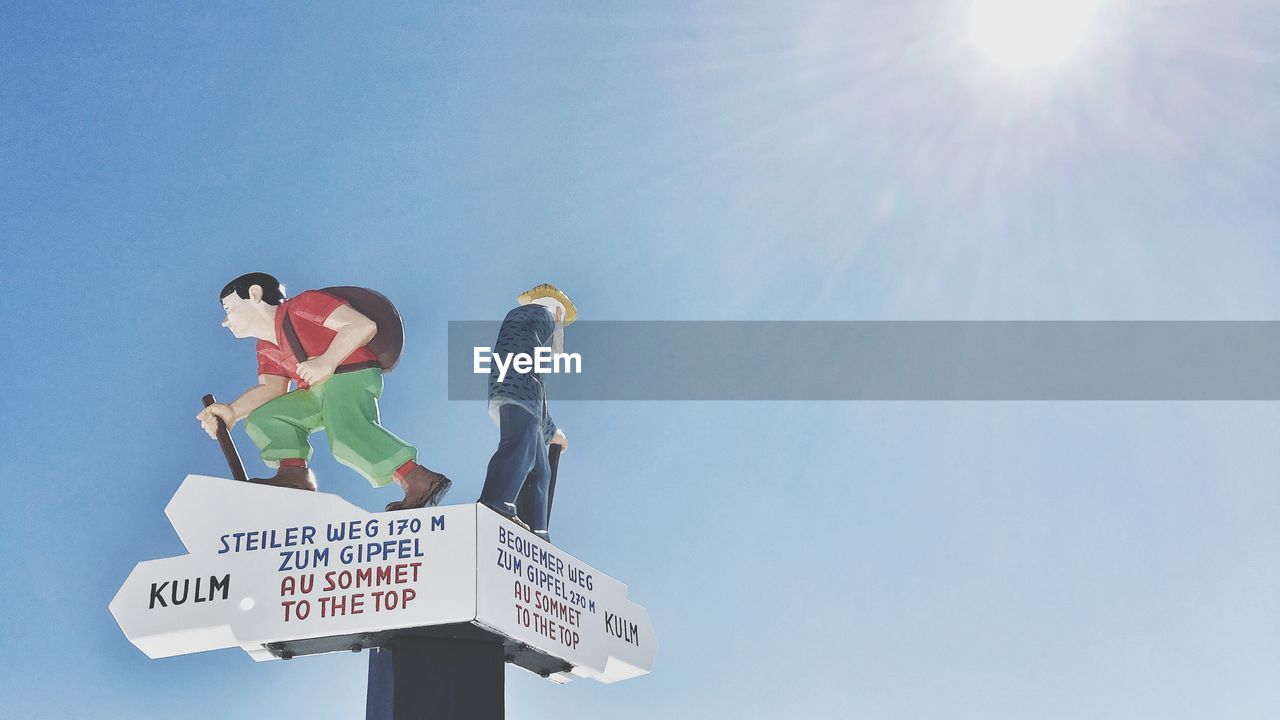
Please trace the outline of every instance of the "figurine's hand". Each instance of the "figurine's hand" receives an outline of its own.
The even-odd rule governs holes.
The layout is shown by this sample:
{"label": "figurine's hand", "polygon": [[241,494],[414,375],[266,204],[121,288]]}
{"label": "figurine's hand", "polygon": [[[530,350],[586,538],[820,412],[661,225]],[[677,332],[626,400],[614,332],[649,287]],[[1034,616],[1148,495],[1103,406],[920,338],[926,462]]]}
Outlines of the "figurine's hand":
{"label": "figurine's hand", "polygon": [[220,419],[229,432],[236,421],[235,414],[230,406],[222,403],[216,403],[205,408],[196,416],[206,433],[212,438],[217,438],[218,422]]}
{"label": "figurine's hand", "polygon": [[567,437],[562,430],[557,429],[552,438],[549,444],[554,445],[559,445],[561,448],[561,452],[567,451],[568,445]]}
{"label": "figurine's hand", "polygon": [[298,376],[312,386],[320,384],[332,376],[336,368],[336,364],[330,363],[319,357],[298,364],[297,371]]}

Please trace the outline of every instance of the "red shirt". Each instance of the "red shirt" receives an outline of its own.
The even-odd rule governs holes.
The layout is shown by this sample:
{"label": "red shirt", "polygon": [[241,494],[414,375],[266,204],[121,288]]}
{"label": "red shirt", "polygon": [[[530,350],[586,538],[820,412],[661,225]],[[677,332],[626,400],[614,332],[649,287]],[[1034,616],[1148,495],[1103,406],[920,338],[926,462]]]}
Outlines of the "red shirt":
{"label": "red shirt", "polygon": [[[310,386],[297,375],[298,358],[295,354],[284,328],[285,319],[289,320],[307,358],[312,359],[324,353],[336,335],[335,331],[325,327],[324,323],[334,310],[348,304],[345,300],[324,292],[312,290],[304,292],[281,303],[275,317],[275,330],[279,345],[260,339],[257,344],[258,374],[287,377],[296,382],[299,388],[305,389]],[[377,357],[366,347],[359,347],[340,362],[338,373],[351,366],[378,367]]]}

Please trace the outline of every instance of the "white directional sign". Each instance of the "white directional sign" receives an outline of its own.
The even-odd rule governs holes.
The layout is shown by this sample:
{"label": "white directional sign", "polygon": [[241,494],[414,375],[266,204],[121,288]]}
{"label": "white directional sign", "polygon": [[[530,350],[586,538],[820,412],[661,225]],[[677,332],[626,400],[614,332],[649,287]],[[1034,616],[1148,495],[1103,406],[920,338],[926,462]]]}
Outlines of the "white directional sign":
{"label": "white directional sign", "polygon": [[506,643],[509,658],[560,683],[586,676],[608,683],[648,673],[656,653],[656,640],[645,609],[627,599],[627,586],[476,504],[371,514],[331,494],[303,492],[194,475],[187,477],[165,511],[190,554],[139,563],[109,606],[127,638],[152,658],[239,646],[257,661],[373,645],[398,634],[429,634],[431,628],[497,635]]}
{"label": "white directional sign", "polygon": [[541,542],[483,506],[478,506],[477,521],[478,569],[476,619],[483,626],[576,665],[598,669],[599,679],[609,682],[648,673],[656,651],[656,640],[645,609],[627,600],[627,586],[547,543]]}

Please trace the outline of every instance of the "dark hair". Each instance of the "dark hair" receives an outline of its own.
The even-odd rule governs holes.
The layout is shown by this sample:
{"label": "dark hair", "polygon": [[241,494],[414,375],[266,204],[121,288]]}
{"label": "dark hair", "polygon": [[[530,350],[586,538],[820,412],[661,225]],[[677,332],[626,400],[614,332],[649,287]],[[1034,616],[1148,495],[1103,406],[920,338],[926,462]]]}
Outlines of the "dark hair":
{"label": "dark hair", "polygon": [[279,305],[285,297],[284,288],[278,280],[270,274],[259,272],[254,272],[241,275],[224,286],[219,295],[219,300],[228,296],[233,292],[242,298],[248,299],[250,287],[256,284],[262,288],[262,300],[269,305]]}

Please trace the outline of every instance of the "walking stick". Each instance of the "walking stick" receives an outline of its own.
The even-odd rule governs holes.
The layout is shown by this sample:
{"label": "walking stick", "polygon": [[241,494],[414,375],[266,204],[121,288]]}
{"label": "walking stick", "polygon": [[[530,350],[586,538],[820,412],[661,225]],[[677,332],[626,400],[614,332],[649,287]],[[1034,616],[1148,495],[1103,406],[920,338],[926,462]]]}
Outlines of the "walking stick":
{"label": "walking stick", "polygon": [[[220,418],[216,418],[218,427],[217,439],[234,480],[246,482],[247,476],[242,461],[225,425]],[[211,394],[205,394],[202,399],[204,407],[208,407],[216,403],[215,397]]]}
{"label": "walking stick", "polygon": [[557,444],[552,444],[549,448],[549,453],[548,457],[550,469],[550,476],[548,492],[547,510],[548,528],[550,523],[551,509],[554,498],[559,458],[563,447]]}

